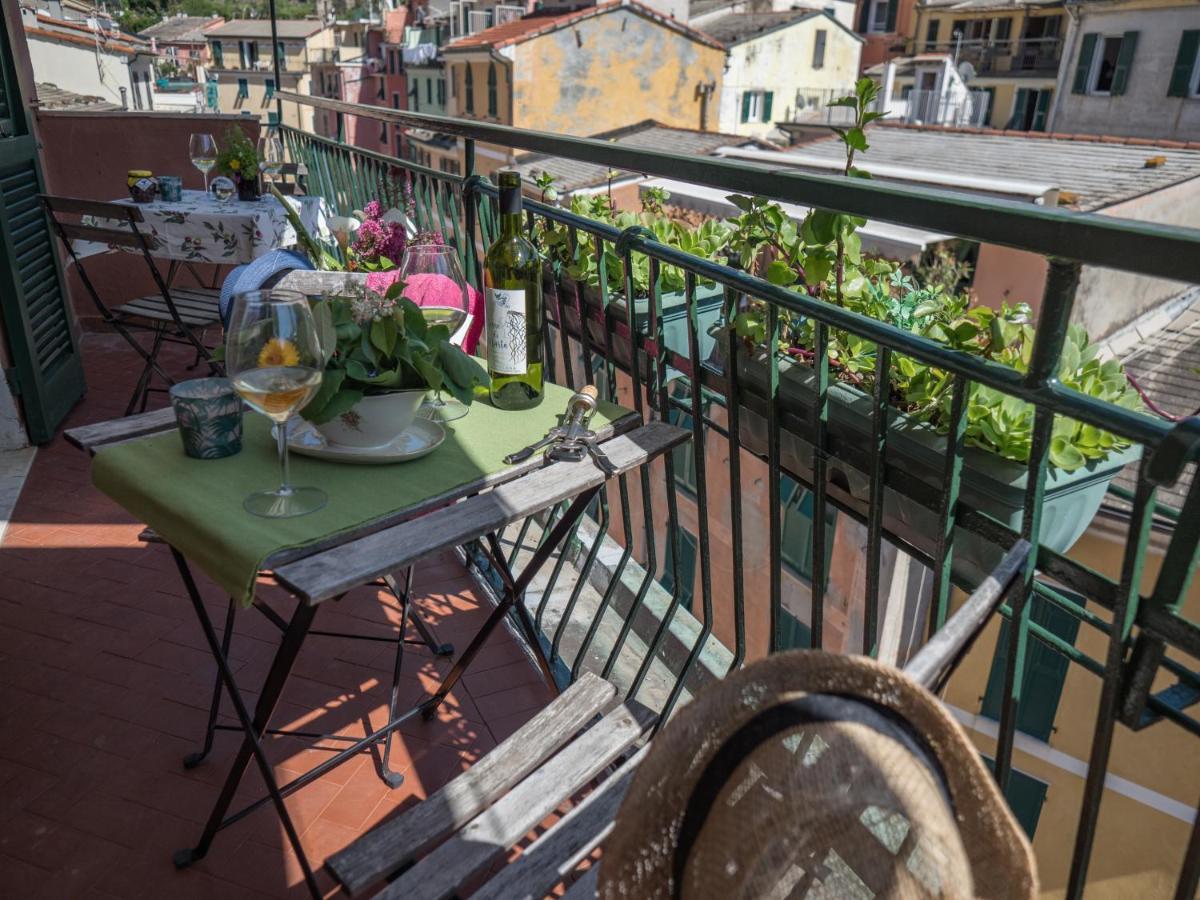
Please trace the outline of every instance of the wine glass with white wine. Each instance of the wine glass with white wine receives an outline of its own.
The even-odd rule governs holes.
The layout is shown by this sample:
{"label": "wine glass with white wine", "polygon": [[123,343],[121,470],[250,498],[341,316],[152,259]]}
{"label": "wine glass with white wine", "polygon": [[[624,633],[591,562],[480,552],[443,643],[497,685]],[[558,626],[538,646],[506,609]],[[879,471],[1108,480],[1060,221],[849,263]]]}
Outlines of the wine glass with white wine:
{"label": "wine glass with white wine", "polygon": [[282,169],[284,162],[284,151],[282,142],[274,128],[269,128],[259,137],[257,147],[258,165],[262,177],[264,192],[266,188],[266,180],[267,176],[275,177]]}
{"label": "wine glass with white wine", "polygon": [[315,487],[295,487],[290,484],[288,463],[287,428],[289,418],[307,404],[321,384],[325,362],[312,312],[306,297],[296,292],[260,290],[234,294],[227,331],[225,365],[235,389],[248,405],[275,423],[282,482],[278,489],[257,492],[246,497],[243,504],[246,511],[262,517],[279,518],[303,515],[323,508],[328,498],[324,491]]}
{"label": "wine glass with white wine", "polygon": [[189,156],[194,167],[201,171],[204,178],[204,188],[206,195],[208,192],[208,173],[215,166],[218,153],[217,145],[212,135],[207,133],[194,133],[190,136],[189,145]]}
{"label": "wine glass with white wine", "polygon": [[[418,238],[406,246],[404,256],[399,269],[399,278],[405,284],[404,295],[419,306],[428,326],[444,325],[448,330],[450,342],[460,346],[470,326],[469,300],[466,282],[454,246]],[[469,408],[457,400],[444,398],[438,389],[422,408],[422,415],[437,422],[453,421],[466,415]]]}

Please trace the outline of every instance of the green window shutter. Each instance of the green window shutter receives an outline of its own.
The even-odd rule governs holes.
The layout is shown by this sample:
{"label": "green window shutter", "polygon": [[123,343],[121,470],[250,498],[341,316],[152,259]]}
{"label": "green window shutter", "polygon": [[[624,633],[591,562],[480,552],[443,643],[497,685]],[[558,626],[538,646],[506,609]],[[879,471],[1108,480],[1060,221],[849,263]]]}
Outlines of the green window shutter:
{"label": "green window shutter", "polygon": [[866,34],[869,22],[869,12],[872,0],[859,0],[859,5],[857,25],[856,29],[859,33]]}
{"label": "green window shutter", "polygon": [[1187,30],[1182,33],[1168,89],[1167,96],[1172,97],[1185,97],[1189,96],[1189,91],[1200,48],[1200,30]]}
{"label": "green window shutter", "polygon": [[1111,93],[1114,96],[1124,95],[1130,76],[1130,71],[1135,53],[1138,39],[1139,32],[1131,31],[1124,33],[1114,72]]}
{"label": "green window shutter", "polygon": [[277,112],[273,111],[268,111],[268,126],[277,126],[279,123],[279,116]]}
{"label": "green window shutter", "polygon": [[224,64],[223,57],[223,47],[221,41],[214,41],[211,46],[214,65],[217,68],[223,68]]}
{"label": "green window shutter", "polygon": [[[1033,839],[1042,808],[1044,804],[1049,784],[1016,769],[1011,769],[1005,798],[1013,814],[1031,841]],[[982,758],[990,771],[994,770],[995,760],[981,753]]]}
{"label": "green window shutter", "polygon": [[895,32],[896,28],[899,0],[888,0],[886,24],[886,31],[890,33]]}
{"label": "green window shutter", "polygon": [[827,39],[827,33],[825,29],[816,30],[815,39],[813,61],[813,68],[818,69],[823,68]]}
{"label": "green window shutter", "polygon": [[238,87],[237,99],[248,99],[248,79],[244,78],[237,79]]}
{"label": "green window shutter", "polygon": [[[1018,730],[1044,741],[1050,737],[1070,662],[1063,655],[1031,636],[1028,641],[1016,726]],[[1002,624],[981,710],[982,715],[999,720],[1003,699],[1004,679],[1011,623],[1006,619]],[[1065,641],[1074,644],[1079,629],[1079,619],[1038,595],[1032,598],[1031,620]],[[1085,599],[1077,595],[1067,595],[1082,605]]]}
{"label": "green window shutter", "polygon": [[772,121],[771,117],[773,98],[773,92],[769,91],[764,93],[762,120],[763,122],[768,123]]}
{"label": "green window shutter", "polygon": [[265,89],[264,102],[272,98],[275,92],[275,83],[274,79],[265,79]]}
{"label": "green window shutter", "polygon": [[1072,94],[1086,94],[1098,37],[1096,33],[1084,34],[1075,71],[1072,87]]}
{"label": "green window shutter", "polygon": [[811,645],[811,629],[787,610],[780,609],[779,646],[780,650],[797,649],[809,649]]}
{"label": "green window shutter", "polygon": [[995,95],[996,91],[995,87],[988,87],[983,89],[986,95],[986,111],[982,121],[985,126],[997,127],[992,122],[995,110]]}
{"label": "green window shutter", "polygon": [[745,91],[742,96],[741,119],[739,120],[743,123],[749,122],[752,93],[753,92]]}
{"label": "green window shutter", "polygon": [[1023,130],[1025,118],[1026,117],[1031,91],[1021,87],[1017,92],[1015,101],[1014,110],[1011,118],[1005,127],[1008,129],[1016,129]]}
{"label": "green window shutter", "polygon": [[1031,131],[1040,132],[1045,131],[1046,122],[1052,90],[1041,90],[1037,92],[1037,97],[1034,115],[1031,126]]}

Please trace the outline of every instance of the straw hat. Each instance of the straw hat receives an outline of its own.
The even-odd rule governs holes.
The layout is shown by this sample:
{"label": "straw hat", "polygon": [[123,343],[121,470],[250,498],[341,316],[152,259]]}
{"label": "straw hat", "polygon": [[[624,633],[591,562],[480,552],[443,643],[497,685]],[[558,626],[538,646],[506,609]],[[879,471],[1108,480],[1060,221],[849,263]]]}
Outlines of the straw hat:
{"label": "straw hat", "polygon": [[602,854],[599,895],[603,900],[663,898],[741,900],[796,898],[941,897],[1030,898],[1038,893],[1033,852],[972,743],[937,699],[897,670],[866,658],[797,650],[774,655],[708,687],[663,728],[638,768]]}

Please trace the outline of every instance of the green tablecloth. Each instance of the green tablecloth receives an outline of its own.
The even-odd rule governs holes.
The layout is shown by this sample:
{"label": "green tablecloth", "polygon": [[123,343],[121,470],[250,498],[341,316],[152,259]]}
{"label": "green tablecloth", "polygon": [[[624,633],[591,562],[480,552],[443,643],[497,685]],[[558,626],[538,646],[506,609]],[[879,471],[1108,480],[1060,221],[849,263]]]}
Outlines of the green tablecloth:
{"label": "green tablecloth", "polygon": [[[242,452],[226,459],[203,461],[186,457],[176,430],[99,450],[92,466],[93,484],[169,542],[232,596],[248,603],[264,560],[281,550],[305,546],[446,493],[506,468],[503,457],[543,436],[559,419],[571,391],[548,384],[542,405],[520,412],[503,412],[478,399],[467,416],[447,425],[447,440],[431,455],[411,462],[377,466],[339,464],[291,454],[292,483],[319,486],[330,495],[324,509],[306,516],[274,520],[251,516],[242,507],[243,498],[254,491],[273,488],[279,481],[277,450],[265,417],[246,411]],[[630,413],[621,407],[602,403],[591,425],[597,429]]]}

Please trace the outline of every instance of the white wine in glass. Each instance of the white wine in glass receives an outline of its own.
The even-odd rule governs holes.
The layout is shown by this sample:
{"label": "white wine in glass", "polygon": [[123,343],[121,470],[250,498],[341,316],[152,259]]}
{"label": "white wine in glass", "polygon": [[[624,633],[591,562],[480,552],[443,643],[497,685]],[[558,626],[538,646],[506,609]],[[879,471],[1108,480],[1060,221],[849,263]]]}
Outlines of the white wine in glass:
{"label": "white wine in glass", "polygon": [[226,341],[226,369],[235,389],[248,405],[275,423],[282,484],[275,490],[257,492],[245,498],[243,505],[248,512],[265,517],[278,518],[302,515],[322,508],[328,500],[325,492],[315,487],[295,487],[290,484],[287,439],[288,419],[306,405],[319,388],[323,377],[324,359],[308,299],[297,292],[260,290],[234,294]]}
{"label": "white wine in glass", "polygon": [[258,138],[257,155],[260,172],[263,178],[263,187],[266,191],[266,176],[276,176],[282,169],[284,162],[284,152],[282,142],[273,129],[269,129]]}
{"label": "white wine in glass", "polygon": [[189,145],[189,154],[192,164],[204,175],[204,188],[206,195],[208,192],[208,173],[216,164],[218,152],[216,143],[211,134],[203,133],[194,133],[190,136]]}

